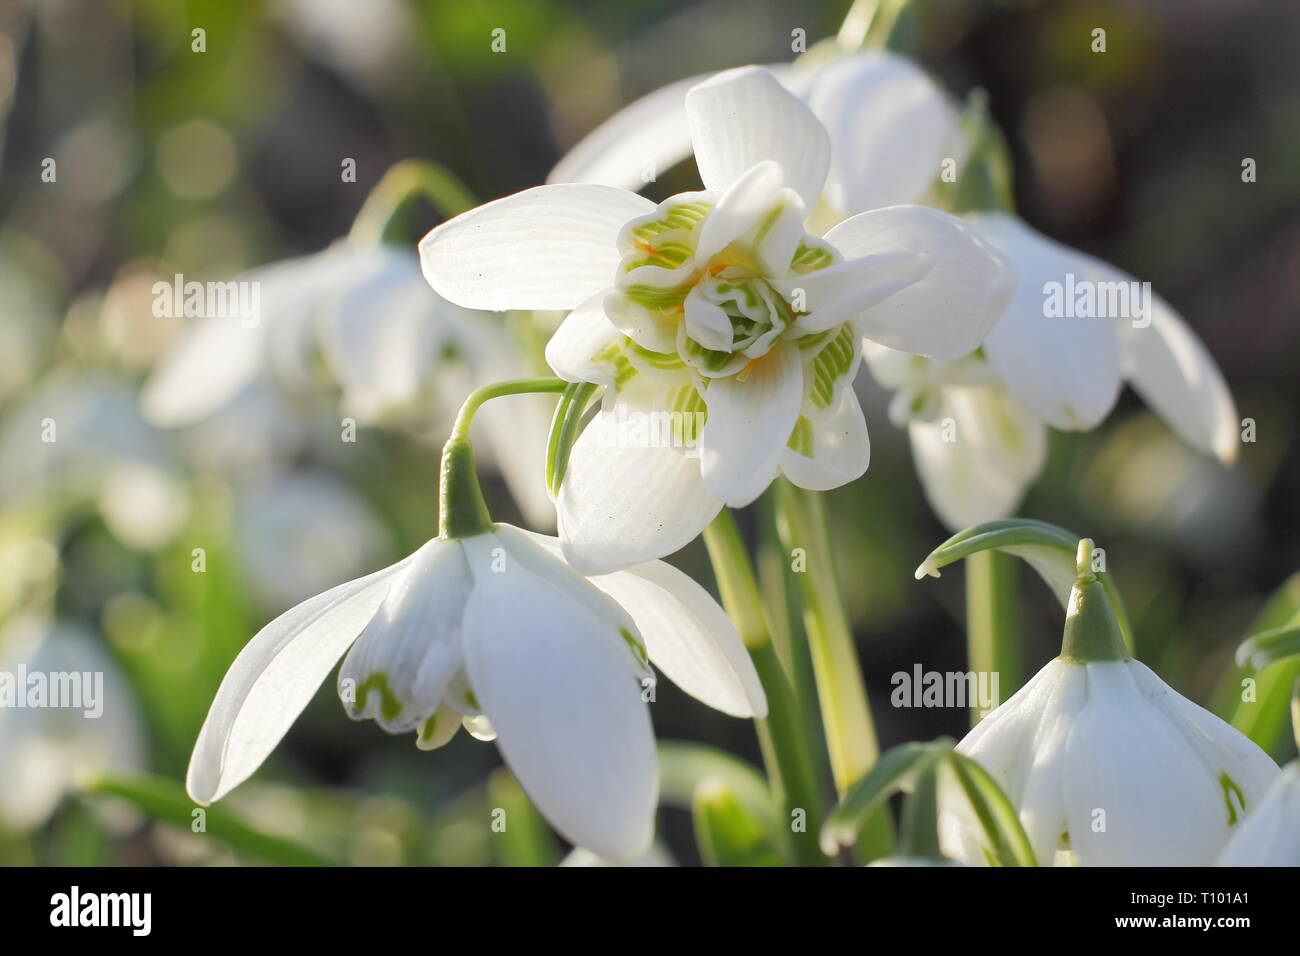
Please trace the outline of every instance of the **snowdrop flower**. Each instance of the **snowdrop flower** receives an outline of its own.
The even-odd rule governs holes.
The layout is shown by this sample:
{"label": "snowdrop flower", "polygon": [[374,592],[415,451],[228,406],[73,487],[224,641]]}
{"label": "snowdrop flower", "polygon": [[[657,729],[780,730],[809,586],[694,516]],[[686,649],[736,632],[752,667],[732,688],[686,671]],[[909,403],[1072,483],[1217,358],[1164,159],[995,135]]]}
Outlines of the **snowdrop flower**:
{"label": "snowdrop flower", "polygon": [[[1016,808],[1038,860],[1083,865],[1211,865],[1237,827],[1257,806],[1279,770],[1272,760],[1242,733],[1172,690],[1147,667],[1127,655],[1117,622],[1101,585],[1091,572],[1092,542],[1080,544],[1079,571],[1067,609],[1062,652],[1007,701],[982,720],[956,748],[977,761],[996,779]],[[972,864],[985,862],[975,831],[958,811],[943,816],[944,853]]]}
{"label": "snowdrop flower", "polygon": [[[440,295],[473,309],[573,309],[547,347],[547,360],[562,378],[607,386],[600,415],[575,444],[557,503],[566,556],[583,571],[602,571],[670,553],[693,539],[722,508],[750,504],[780,472],[801,487],[824,491],[860,477],[870,460],[866,426],[850,383],[860,363],[863,336],[899,349],[952,358],[974,350],[1011,294],[1011,279],[1003,263],[958,220],[931,208],[899,206],[854,216],[817,239],[805,232],[804,221],[822,191],[830,161],[829,135],[811,111],[762,68],[728,71],[690,89],[686,107],[705,191],[677,195],[657,205],[630,192],[589,184],[543,185],[480,207],[434,229],[420,244],[425,275]],[[610,443],[623,422],[648,420],[671,423],[656,435]],[[691,423],[704,421],[696,442]]]}
{"label": "snowdrop flower", "polygon": [[[238,280],[257,284],[259,305],[257,317],[209,316],[198,318],[156,367],[142,389],[141,406],[147,419],[160,427],[207,427],[251,401],[277,420],[275,442],[282,445],[287,424],[306,430],[294,408],[332,382],[340,390],[339,411],[363,425],[401,424],[422,427],[432,418],[436,432],[444,430],[461,397],[475,385],[520,374],[515,345],[496,316],[477,315],[435,296],[421,277],[417,256],[397,245],[343,240],[319,252],[254,269]],[[495,408],[485,415],[490,451],[529,520],[550,525],[554,515],[536,462],[543,459],[548,421],[545,409],[524,403],[511,421],[498,420]],[[290,436],[289,448],[304,439]]]}
{"label": "snowdrop flower", "polygon": [[[917,468],[933,508],[953,530],[1011,514],[1044,464],[1047,426],[1063,430],[1091,430],[1110,413],[1126,380],[1191,447],[1230,465],[1238,451],[1238,419],[1233,399],[1211,355],[1170,305],[1115,267],[1044,237],[1014,217],[997,211],[967,215],[966,220],[1013,265],[1018,280],[1015,295],[979,350],[959,363],[936,363],[867,347],[867,363],[882,385],[897,390],[895,405],[908,428]],[[1119,288],[1121,282],[1131,293],[1130,306],[1146,298],[1144,315],[1051,315],[1048,297],[1071,290]]]}
{"label": "snowdrop flower", "polygon": [[1217,866],[1300,867],[1300,759],[1287,765],[1233,835],[1216,862]]}
{"label": "snowdrop flower", "polygon": [[763,716],[766,700],[747,652],[722,609],[689,577],[658,561],[588,580],[565,563],[554,539],[490,521],[475,480],[468,442],[453,438],[443,453],[440,535],[394,566],[328,590],[283,614],[260,631],[236,659],[219,690],[192,755],[186,786],[200,804],[218,799],[252,774],[278,742],[341,657],[339,694],[353,719],[373,718],[389,733],[415,732],[421,749],[441,747],[463,726],[479,739],[496,739],[505,761],[539,810],[569,840],[613,861],[634,859],[650,846],[658,787],[654,739],[645,695],[653,683],[652,662],[690,694],[731,715]]}
{"label": "snowdrop flower", "polygon": [[[12,829],[24,830],[39,827],[50,817],[65,794],[99,772],[137,772],[144,769],[146,748],[143,726],[128,685],[113,660],[93,637],[76,626],[22,615],[11,622],[0,637],[4,666],[0,668],[0,681],[10,686],[0,689],[0,771],[0,822]],[[68,688],[82,687],[82,697],[66,706],[33,706],[30,699],[21,707],[8,694],[28,695],[34,676],[39,674],[49,688],[54,674],[82,675]]]}

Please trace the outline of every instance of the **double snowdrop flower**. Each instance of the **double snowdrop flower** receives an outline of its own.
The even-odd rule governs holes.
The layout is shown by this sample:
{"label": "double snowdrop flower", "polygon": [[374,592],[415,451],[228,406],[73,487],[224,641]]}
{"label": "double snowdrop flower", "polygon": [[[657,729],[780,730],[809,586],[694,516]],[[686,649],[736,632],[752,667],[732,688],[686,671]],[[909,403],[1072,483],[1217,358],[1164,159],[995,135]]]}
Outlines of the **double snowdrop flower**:
{"label": "double snowdrop flower", "polygon": [[[628,191],[590,184],[558,184],[530,189],[471,211],[436,228],[420,244],[425,275],[439,294],[468,308],[572,309],[547,348],[547,360],[562,378],[606,386],[600,414],[574,445],[557,503],[565,554],[583,571],[602,571],[670,553],[694,538],[722,507],[750,504],[780,472],[801,487],[824,491],[860,477],[869,462],[868,432],[850,383],[860,365],[862,337],[896,348],[952,359],[975,350],[1010,297],[1012,281],[1003,261],[958,220],[926,206],[893,206],[849,218],[817,238],[804,227],[823,189],[831,159],[829,135],[813,113],[763,68],[749,67],[726,72],[691,88],[684,101],[704,190],[675,196],[656,205]],[[609,441],[623,422],[666,422],[646,440]]]}
{"label": "double snowdrop flower", "polygon": [[749,656],[722,608],[688,576],[658,561],[588,580],[563,561],[556,539],[491,522],[482,506],[467,441],[452,440],[444,453],[441,534],[395,565],[324,592],[283,614],[260,631],[236,659],[218,692],[192,755],[186,786],[200,804],[215,801],[253,773],[282,737],[341,657],[338,692],[353,719],[373,718],[389,733],[415,732],[421,749],[441,747],[463,726],[479,739],[496,739],[504,759],[542,814],[569,840],[611,860],[632,860],[650,846],[658,788],[655,748],[647,702],[653,699],[652,663],[695,697],[731,715],[764,717],[766,700]]}
{"label": "double snowdrop flower", "polygon": [[[1007,701],[982,720],[956,748],[977,761],[995,778],[1015,807],[1039,861],[1073,865],[1210,865],[1236,830],[1256,809],[1279,770],[1267,754],[1237,730],[1174,691],[1146,666],[1129,657],[1105,592],[1091,571],[1091,541],[1080,546],[1079,573],[1068,604],[1062,652]],[[986,861],[975,828],[955,809],[943,814],[943,846],[945,854],[972,864]]]}

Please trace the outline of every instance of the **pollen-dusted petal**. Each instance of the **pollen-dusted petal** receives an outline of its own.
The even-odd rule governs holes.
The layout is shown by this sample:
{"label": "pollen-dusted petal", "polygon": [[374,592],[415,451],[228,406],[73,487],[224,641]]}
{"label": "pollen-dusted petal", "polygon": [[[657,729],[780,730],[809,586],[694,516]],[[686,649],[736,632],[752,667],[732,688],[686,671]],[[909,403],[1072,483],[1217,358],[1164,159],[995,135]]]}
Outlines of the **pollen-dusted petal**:
{"label": "pollen-dusted petal", "polygon": [[808,209],[815,205],[821,193],[830,162],[830,140],[825,128],[800,100],[785,89],[769,70],[754,65],[725,71],[693,87],[685,97],[697,165],[706,188],[723,192],[757,163],[773,159],[784,171],[785,183],[797,192]]}
{"label": "pollen-dusted petal", "polygon": [[401,573],[392,579],[384,600],[343,662],[338,679],[339,692],[349,716],[356,720],[374,718],[388,733],[403,733],[415,730],[437,710],[449,682],[461,666],[460,620],[472,583],[460,543],[433,538],[418,550]]}
{"label": "pollen-dusted petal", "polygon": [[754,360],[734,377],[713,379],[705,393],[708,416],[701,439],[700,462],[704,483],[712,495],[737,508],[753,502],[776,476],[783,450],[798,419],[803,396],[802,360],[797,345],[783,342],[762,358]]}
{"label": "pollen-dusted petal", "polygon": [[636,194],[611,187],[586,184],[560,184],[532,188],[475,208],[433,229],[419,244],[423,273],[436,292],[448,300],[469,308],[499,311],[515,309],[570,310],[611,284],[620,258],[616,238],[627,221],[653,210],[653,204]]}
{"label": "pollen-dusted petal", "polygon": [[654,737],[641,685],[628,667],[628,649],[614,622],[566,594],[550,581],[517,566],[511,572],[479,574],[464,617],[464,641],[468,674],[507,764],[543,816],[567,839],[610,859],[627,860],[644,851],[652,839],[658,787]]}
{"label": "pollen-dusted petal", "polygon": [[187,791],[201,805],[215,801],[251,775],[273,749],[381,604],[394,577],[406,568],[408,559],[362,578],[342,584],[287,611],[258,632],[234,661],[222,682],[195,745],[187,776]]}
{"label": "pollen-dusted petal", "polygon": [[963,221],[936,209],[920,206],[894,206],[861,213],[829,229],[824,238],[847,260],[900,251],[924,255],[932,265],[923,275],[877,304],[867,307],[859,321],[864,336],[889,347],[941,358],[956,358],[974,351],[996,325],[1015,289],[1015,276],[1005,259]]}
{"label": "pollen-dusted petal", "polygon": [[1116,319],[1081,315],[1049,315],[1051,289],[1056,288],[1063,294],[1074,284],[1092,283],[1099,278],[1073,250],[1046,238],[1013,217],[998,213],[981,213],[968,218],[977,231],[1012,264],[1018,283],[1013,299],[984,341],[985,356],[1015,397],[1035,415],[1060,430],[1082,430],[1094,427],[1112,410],[1122,385]]}

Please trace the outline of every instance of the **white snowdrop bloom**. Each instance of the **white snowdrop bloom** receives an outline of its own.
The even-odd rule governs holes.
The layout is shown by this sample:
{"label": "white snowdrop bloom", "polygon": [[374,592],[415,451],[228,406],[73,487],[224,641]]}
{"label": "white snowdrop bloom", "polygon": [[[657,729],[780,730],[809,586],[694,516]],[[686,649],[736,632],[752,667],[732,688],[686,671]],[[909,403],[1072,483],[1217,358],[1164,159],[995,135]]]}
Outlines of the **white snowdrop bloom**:
{"label": "white snowdrop bloom", "polygon": [[128,685],[113,660],[90,634],[71,624],[24,616],[14,619],[0,636],[0,767],[0,823],[17,831],[39,827],[47,820],[67,792],[99,773],[139,772],[145,768],[146,744],[143,727]]}
{"label": "white snowdrop bloom", "polygon": [[[835,54],[820,46],[790,65],[771,66],[771,74],[808,106],[830,135],[831,159],[817,219],[828,224],[867,210],[905,203],[926,202],[947,158],[960,166],[968,149],[953,100],[921,69],[906,58],[880,51]],[[547,180],[552,183],[587,182],[638,190],[647,185],[647,165],[659,173],[692,155],[692,131],[686,105],[687,91],[707,77],[697,76],[661,88],[625,107],[579,142],[554,169]]]}
{"label": "white snowdrop bloom", "polygon": [[248,487],[240,487],[235,498],[235,541],[249,585],[263,602],[277,609],[296,604],[342,578],[360,573],[384,553],[387,534],[366,501],[345,483],[326,471],[303,469]]}
{"label": "white snowdrop bloom", "polygon": [[[670,553],[694,538],[722,507],[750,504],[780,472],[805,489],[826,490],[860,477],[870,460],[866,426],[850,383],[860,363],[862,337],[908,351],[953,358],[974,350],[1012,294],[1005,264],[955,218],[922,206],[898,206],[853,216],[816,239],[804,230],[808,211],[821,194],[830,162],[829,135],[814,115],[765,69],[748,67],[721,74],[690,89],[685,102],[705,191],[674,196],[656,206],[631,192],[585,183],[533,188],[473,210],[433,230],[420,244],[425,275],[438,293],[471,309],[573,309],[547,347],[547,360],[562,378],[606,385],[601,413],[575,444],[556,505],[567,557],[582,571],[602,571]],[[628,422],[658,422],[649,432],[625,429]]]}
{"label": "white snowdrop bloom", "polygon": [[[304,442],[306,401],[336,385],[340,413],[362,425],[404,425],[416,430],[443,432],[461,397],[477,384],[521,374],[521,360],[498,316],[473,313],[436,296],[422,278],[417,256],[402,247],[343,240],[321,251],[252,270],[236,281],[257,284],[257,315],[199,316],[155,368],[141,391],[141,406],[149,421],[164,427],[194,427],[210,433],[226,416],[238,421],[239,436],[246,435],[239,410],[254,405],[275,422],[274,429],[261,422],[267,442],[290,450]],[[491,457],[530,522],[548,525],[555,519],[538,462],[544,460],[549,414],[536,402],[519,407],[511,421],[502,421],[494,409],[483,416]],[[226,450],[238,459],[250,454],[248,441],[237,441]],[[211,458],[214,452],[198,448],[200,457]]]}
{"label": "white snowdrop bloom", "polygon": [[556,540],[499,523],[482,533],[433,539],[408,558],[388,568],[328,590],[283,614],[259,632],[237,658],[219,689],[192,756],[187,783],[191,796],[203,805],[219,798],[252,774],[278,742],[341,657],[338,692],[353,719],[373,718],[389,733],[415,732],[423,750],[443,746],[462,725],[480,739],[495,739],[508,766],[543,815],[569,840],[611,860],[634,859],[650,846],[658,786],[654,741],[646,698],[651,661],[685,690],[707,703],[735,716],[764,716],[767,702],[746,651],[724,612],[701,587],[668,565],[654,562],[588,580],[563,562]]}
{"label": "white snowdrop bloom", "polygon": [[[1237,827],[1254,812],[1279,768],[1256,744],[1222,720],[1178,694],[1145,665],[1127,656],[1118,624],[1101,585],[1090,571],[1092,548],[1081,548],[1080,571],[1069,600],[1061,655],[1047,665],[1013,696],[983,719],[957,746],[958,751],[978,761],[1000,785],[1017,811],[1039,861],[1070,865],[1208,865],[1213,863]],[[944,854],[974,864],[986,862],[977,831],[955,801],[949,803],[941,824]]]}
{"label": "white snowdrop bloom", "polygon": [[1282,771],[1255,808],[1248,813],[1244,822],[1239,826],[1218,858],[1216,866],[1300,867],[1300,761],[1291,761]]}

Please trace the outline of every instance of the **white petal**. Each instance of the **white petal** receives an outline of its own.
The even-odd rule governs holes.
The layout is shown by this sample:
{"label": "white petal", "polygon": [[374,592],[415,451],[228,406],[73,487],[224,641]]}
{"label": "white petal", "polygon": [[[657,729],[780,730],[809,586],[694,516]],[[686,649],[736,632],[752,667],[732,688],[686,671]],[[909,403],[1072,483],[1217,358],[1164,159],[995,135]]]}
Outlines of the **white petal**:
{"label": "white petal", "polygon": [[608,385],[613,383],[613,369],[606,364],[591,362],[594,355],[623,338],[623,334],[617,329],[606,314],[603,305],[606,294],[602,291],[581,304],[566,317],[548,342],[545,351],[546,361],[559,377],[571,382],[595,382]]}
{"label": "white petal", "polygon": [[826,130],[807,107],[784,88],[768,69],[751,66],[726,71],[692,88],[686,96],[686,110],[690,123],[697,165],[706,188],[724,192],[744,173],[762,160],[776,160],[785,174],[785,183],[798,193],[807,208],[812,208],[820,197],[830,160],[830,143]]}
{"label": "white petal", "polygon": [[769,274],[787,269],[801,237],[805,208],[797,194],[783,186],[784,174],[779,165],[770,160],[765,160],[744,171],[720,197],[702,224],[695,255],[695,261],[702,264],[736,240],[743,240],[756,252],[763,271]]}
{"label": "white petal", "polygon": [[548,178],[549,183],[581,182],[594,183],[636,191],[647,185],[646,175],[657,176],[692,154],[691,135],[685,108],[685,97],[688,90],[707,76],[697,75],[668,85],[625,106],[580,141],[554,168]]}
{"label": "white petal", "polygon": [[870,463],[870,445],[866,422],[856,394],[847,382],[840,392],[839,400],[833,408],[804,415],[808,419],[812,445],[812,455],[808,456],[787,446],[781,455],[781,471],[795,485],[809,490],[824,491],[849,483],[864,474]]}
{"label": "white petal", "polygon": [[240,653],[223,680],[198,737],[187,774],[187,791],[196,802],[206,805],[224,795],[252,774],[270,753],[381,604],[393,578],[410,558],[382,570],[336,587],[285,612],[261,630]]}
{"label": "white petal", "polygon": [[960,164],[965,151],[958,114],[947,95],[921,70],[905,58],[875,51],[839,59],[818,70],[809,95],[809,105],[830,132],[833,159],[826,191],[830,204],[846,215],[887,206],[921,201],[940,173],[943,159],[951,157]]}
{"label": "white petal", "polygon": [[938,210],[920,206],[895,206],[858,214],[830,229],[823,238],[848,260],[883,253],[907,252],[924,254],[932,262],[931,268],[917,280],[865,311],[859,323],[864,336],[892,348],[942,358],[956,358],[972,351],[982,343],[1003,312],[1015,286],[1015,278],[1006,262],[964,222]]}
{"label": "white petal", "polygon": [[1239,422],[1232,396],[1210,353],[1177,313],[1163,300],[1153,294],[1151,324],[1142,329],[1122,320],[1119,327],[1121,360],[1125,376],[1136,391],[1173,429],[1180,437],[1202,453],[1215,455],[1227,464],[1235,460],[1239,445]]}
{"label": "white petal", "polygon": [[873,306],[889,298],[920,279],[934,266],[932,260],[921,254],[906,252],[895,252],[870,255],[839,263],[806,274],[768,280],[788,301],[797,302],[802,291],[805,313],[797,318],[795,328],[804,334],[820,332],[857,318]]}
{"label": "white petal", "polygon": [[[685,691],[713,708],[738,717],[765,717],[767,712],[766,698],[751,659],[729,617],[708,592],[685,573],[659,560],[635,565],[624,570],[592,577],[590,582],[612,597],[630,614],[642,636],[652,663]],[[557,539],[530,533],[531,538],[558,556],[562,551]]]}
{"label": "white petal", "polygon": [[1046,423],[1063,430],[1089,429],[1099,423],[1114,406],[1121,384],[1115,319],[1079,317],[1047,317],[1045,285],[1052,282],[1065,284],[1070,273],[1079,281],[1099,279],[1087,257],[1038,234],[1015,218],[993,212],[969,217],[980,233],[1011,262],[1019,281],[1012,301],[984,342],[987,358],[1016,398]]}
{"label": "white petal", "polygon": [[417,729],[439,708],[446,687],[461,667],[461,618],[472,582],[460,544],[433,538],[411,556],[403,570],[389,581],[385,598],[346,657],[339,672],[338,685],[349,715],[356,720],[374,718],[388,733],[402,733]]}
{"label": "white petal", "polygon": [[140,409],[151,423],[164,427],[179,427],[199,422],[230,403],[255,380],[262,369],[264,345],[264,325],[246,326],[236,319],[225,317],[211,317],[198,320],[155,368],[142,388]]}
{"label": "white petal", "polygon": [[610,187],[587,184],[565,184],[535,187],[473,209],[430,231],[419,244],[424,276],[442,297],[469,308],[499,311],[514,309],[571,309],[603,289],[612,286],[620,256],[615,240],[626,221],[654,210],[654,204],[636,194]]}
{"label": "white petal", "polygon": [[908,426],[914,462],[931,506],[946,526],[955,531],[989,520],[1006,517],[1015,511],[1028,485],[1037,477],[1046,459],[1047,439],[1045,426],[999,387],[943,388],[943,402],[937,418],[933,422],[913,421]]}
{"label": "white petal", "polygon": [[599,617],[535,574],[517,568],[509,573],[479,575],[464,617],[464,637],[467,668],[473,688],[497,736],[504,759],[540,812],[568,839],[610,859],[627,860],[644,851],[652,839],[658,788],[654,740],[647,706],[642,702],[640,685],[628,668],[628,649],[614,622]]}
{"label": "white petal", "polygon": [[636,446],[613,446],[608,438],[628,416],[661,413],[671,407],[666,390],[659,399],[627,390],[600,412],[575,443],[557,501],[559,533],[569,562],[582,573],[600,573],[668,555],[691,542],[718,513],[723,503],[705,488],[698,458],[691,451],[647,442]]}
{"label": "white petal", "polygon": [[1300,867],[1300,761],[1292,761],[1283,770],[1256,807],[1249,811],[1245,821],[1239,825],[1216,862],[1216,866]]}
{"label": "white petal", "polygon": [[713,380],[705,393],[708,415],[701,440],[700,464],[704,483],[711,493],[733,507],[743,507],[758,497],[774,478],[784,450],[798,419],[803,396],[803,374],[797,346],[783,343],[748,366],[748,373]]}

